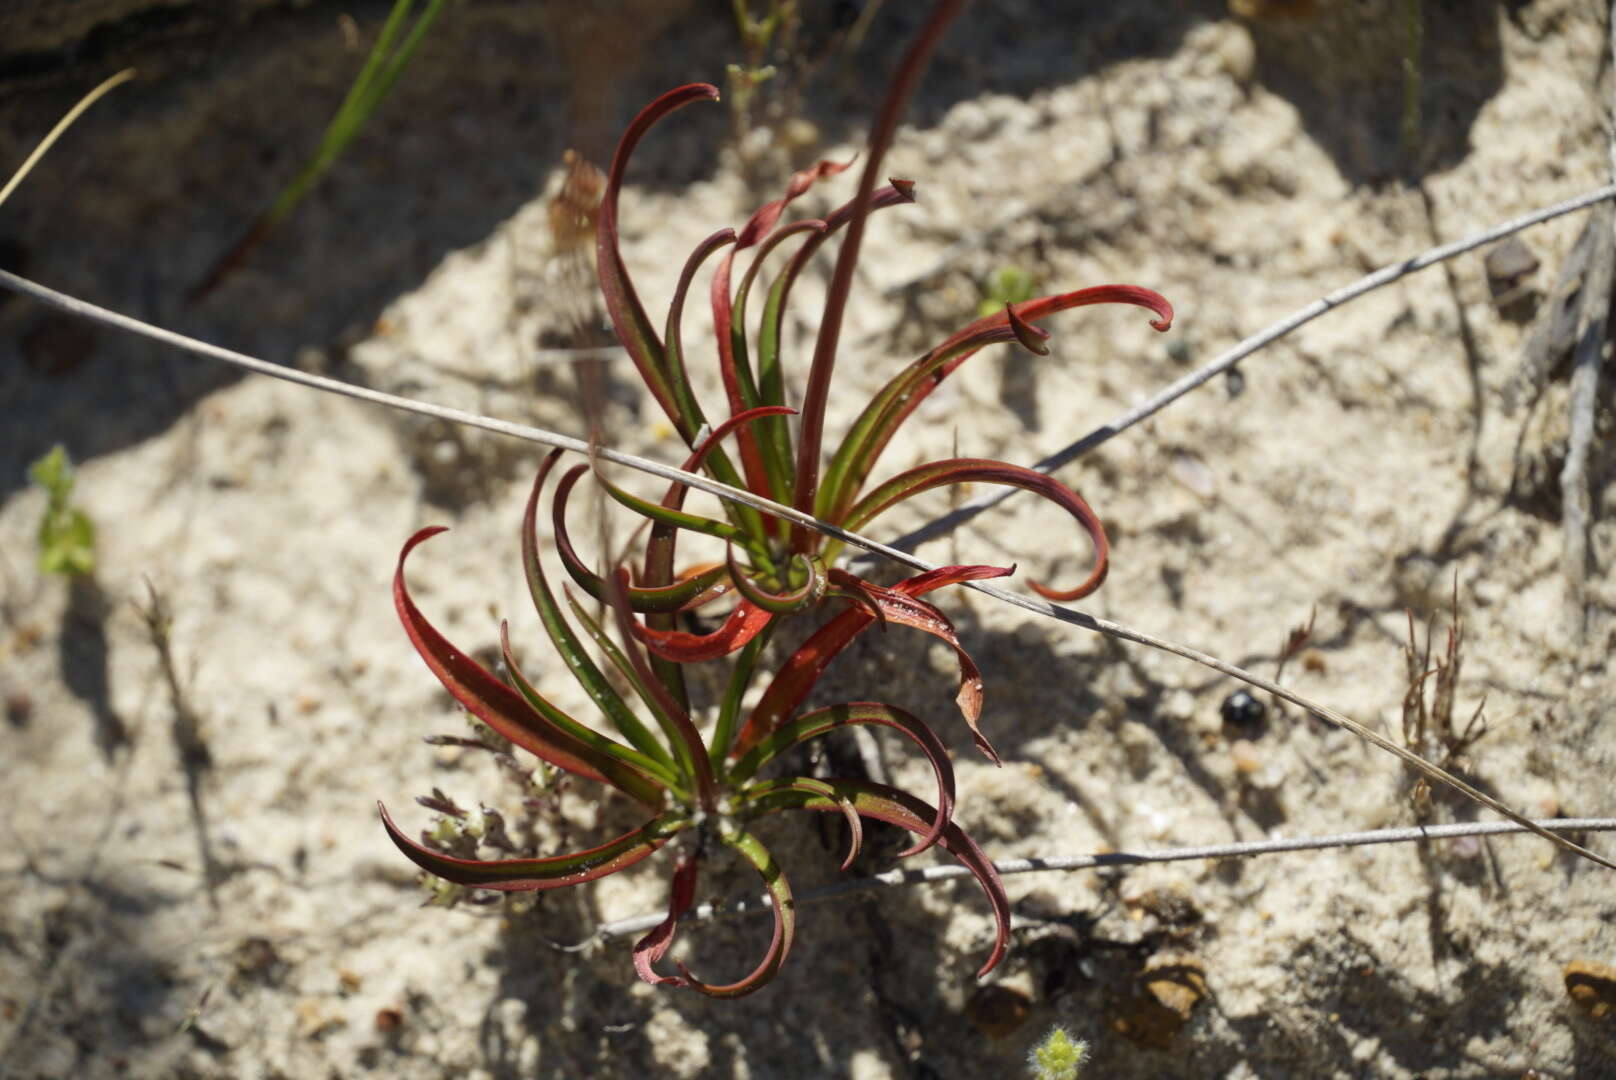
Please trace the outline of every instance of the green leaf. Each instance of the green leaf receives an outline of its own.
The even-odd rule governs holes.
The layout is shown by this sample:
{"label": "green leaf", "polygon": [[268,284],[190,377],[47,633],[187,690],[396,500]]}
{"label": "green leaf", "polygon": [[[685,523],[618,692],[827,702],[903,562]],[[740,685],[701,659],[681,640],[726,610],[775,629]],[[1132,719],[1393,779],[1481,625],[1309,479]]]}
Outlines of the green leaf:
{"label": "green leaf", "polygon": [[385,830],[399,851],[426,872],[463,886],[502,891],[532,891],[567,887],[603,877],[641,861],[691,824],[688,818],[672,813],[659,816],[641,826],[600,846],[574,854],[535,859],[479,860],[456,858],[432,850],[410,839],[395,825],[384,805],[378,802]]}
{"label": "green leaf", "polygon": [[678,759],[680,773],[687,777],[693,775],[693,765],[687,759],[686,742],[677,721],[664,705],[664,699],[651,690],[627,656],[593,616],[582,607],[568,589],[565,594],[570,609],[590,637],[650,710]]}
{"label": "green leaf", "polygon": [[558,450],[547,455],[538,472],[524,509],[521,541],[522,561],[530,595],[548,635],[576,680],[599,709],[627,739],[652,759],[667,765],[673,764],[666,751],[648,731],[595,664],[566,620],[549,586],[537,548],[537,505],[548,475],[562,452]]}
{"label": "green leaf", "polygon": [[796,922],[796,906],[789,884],[770,852],[750,832],[720,832],[722,842],[736,851],[757,869],[770,895],[774,924],[773,935],[763,958],[750,974],[732,983],[715,985],[705,983],[693,976],[687,966],[682,963],[678,965],[684,984],[710,997],[723,998],[738,998],[758,990],[775,976],[784,962],[794,941]]}
{"label": "green leaf", "polygon": [[[789,504],[791,484],[794,476],[789,425],[783,420],[766,420],[761,423],[757,437],[768,477],[771,496],[776,501]],[[771,405],[783,405],[785,394],[779,364],[778,326],[771,316],[767,304],[761,317],[757,361],[757,399]],[[750,264],[737,289],[731,334],[739,334],[744,349],[744,317],[753,282],[769,255],[784,240],[803,232],[823,232],[827,225],[823,220],[811,219],[796,222],[775,230],[762,245]],[[786,523],[771,518],[771,527],[779,535],[784,535]]]}
{"label": "green leaf", "polygon": [[983,298],[978,309],[979,316],[991,315],[1010,304],[1022,303],[1032,298],[1035,293],[1031,276],[1017,266],[1004,266],[999,268],[989,277]]}
{"label": "green leaf", "polygon": [[721,770],[733,743],[744,695],[749,687],[760,655],[780,623],[772,621],[738,653],[732,663],[728,685],[720,706],[719,715],[708,743],[710,760],[715,770]]}
{"label": "green leaf", "polygon": [[32,481],[46,492],[51,507],[65,504],[72,491],[75,480],[71,464],[64,446],[57,444],[45,455],[30,465],[29,474]]}
{"label": "green leaf", "polygon": [[[1093,550],[1093,566],[1087,578],[1073,589],[1057,590],[1032,581],[1028,585],[1045,598],[1058,602],[1071,601],[1089,595],[1103,583],[1108,571],[1109,544],[1102,523],[1084,498],[1054,478],[1025,467],[987,459],[958,458],[938,461],[909,470],[877,486],[845,513],[844,528],[857,532],[891,507],[922,492],[944,486],[979,482],[1015,487],[1032,492],[1067,511],[1085,530]],[[830,561],[840,551],[840,542],[833,541],[826,545],[825,556]]]}
{"label": "green leaf", "polygon": [[817,555],[793,555],[792,563],[802,568],[803,582],[798,588],[779,593],[770,593],[750,578],[734,560],[732,548],[728,550],[726,564],[731,582],[745,599],[763,610],[775,614],[788,614],[803,610],[821,601],[826,594],[829,581],[825,561]]}
{"label": "green leaf", "polygon": [[[665,329],[664,365],[678,415],[672,418],[687,446],[694,447],[697,435],[706,424],[706,418],[689,380],[682,340],[682,319],[685,300],[695,274],[703,262],[720,248],[736,240],[733,230],[724,228],[707,237],[689,256],[679,278],[668,313]],[[731,486],[745,487],[733,463],[715,441],[709,448],[711,459],[706,468],[714,478]],[[760,538],[764,532],[764,520],[755,508],[725,500],[725,513],[734,523]]]}
{"label": "green leaf", "polygon": [[48,513],[42,521],[38,537],[39,556],[38,563],[42,572],[67,577],[88,576],[95,570],[95,531],[93,523],[83,511],[69,507],[54,513]]}
{"label": "green leaf", "polygon": [[801,705],[828,665],[857,635],[878,618],[921,629],[948,642],[960,662],[960,689],[954,699],[982,753],[997,765],[999,757],[977,725],[983,709],[983,675],[962,647],[946,615],[917,597],[963,580],[980,580],[986,577],[1003,577],[1011,570],[1001,566],[941,566],[885,589],[839,571],[832,571],[832,579],[855,581],[869,606],[851,608],[820,627],[780,668],[752,711],[736,751],[744,754]]}
{"label": "green leaf", "polygon": [[75,482],[74,470],[63,446],[58,445],[30,466],[29,474],[34,484],[44,490],[48,502],[37,532],[37,561],[42,573],[67,577],[90,575],[95,569],[95,527],[90,518],[81,510],[68,504]]}
{"label": "green leaf", "polygon": [[689,381],[682,341],[682,319],[685,300],[695,275],[702,263],[720,248],[735,241],[735,231],[726,227],[710,235],[687,258],[674,292],[665,325],[665,363],[672,392],[684,422],[679,431],[688,444],[692,444],[697,432],[706,421],[705,414],[695,397]]}
{"label": "green leaf", "polygon": [[906,414],[908,400],[928,392],[927,379],[944,377],[935,373],[965,359],[987,345],[1016,339],[1007,321],[1004,325],[983,327],[977,332],[933,349],[895,376],[869,401],[844,436],[825,471],[816,513],[839,522]]}
{"label": "green leaf", "polygon": [[1121,302],[1146,308],[1158,315],[1150,324],[1160,332],[1169,328],[1174,314],[1169,302],[1153,290],[1131,285],[1102,285],[1036,299],[1016,306],[1013,314],[1003,310],[975,321],[955,333],[890,380],[860,414],[834,454],[816,510],[821,517],[840,522],[888,442],[915,408],[958,367],[988,344],[1018,339],[1030,346],[1031,323],[1068,308]]}
{"label": "green leaf", "polygon": [[[654,587],[629,587],[628,594],[630,606],[636,612],[674,613],[683,610],[707,595],[728,578],[728,572],[723,564],[717,564],[705,571],[688,576],[672,584]],[[604,602],[607,594],[604,580],[587,567],[574,549],[566,523],[566,510],[572,490],[581,476],[588,472],[587,466],[577,466],[562,476],[552,503],[552,517],[555,549],[570,577],[589,595]]]}
{"label": "green leaf", "polygon": [[841,727],[861,725],[885,726],[899,732],[920,748],[932,766],[938,789],[937,804],[939,812],[930,831],[902,855],[917,853],[936,843],[951,819],[955,800],[955,778],[946,749],[930,727],[913,715],[897,707],[873,702],[854,702],[814,711],[784,724],[754,746],[734,763],[730,771],[731,781],[739,783],[749,779],[766,764],[793,747]]}
{"label": "green leaf", "polygon": [[[784,313],[790,291],[795,281],[827,238],[852,219],[854,203],[849,201],[823,220],[822,228],[813,230],[772,283],[761,316],[758,353],[758,380],[760,399],[769,405],[784,405],[786,398],[785,379],[781,355]],[[760,430],[760,439],[768,449],[765,454],[790,464],[793,460],[791,432],[784,420],[767,420]],[[870,212],[914,201],[914,185],[911,181],[893,180],[888,185],[876,191],[870,203]],[[788,494],[795,481],[795,466],[791,464],[785,490]],[[788,503],[792,501],[789,496],[780,500]]]}
{"label": "green leaf", "polygon": [[684,707],[641,654],[632,630],[637,624],[625,598],[629,573],[626,568],[618,567],[609,585],[608,606],[618,623],[625,653],[641,682],[659,700],[658,715],[666,715],[672,723],[676,753],[683,769],[687,769],[695,787],[698,803],[703,810],[710,811],[716,807],[718,793],[715,774],[700,734]]}
{"label": "green leaf", "polygon": [[1088,1043],[1075,1039],[1063,1028],[1055,1025],[1029,1053],[1028,1061],[1032,1071],[1032,1080],[1077,1080],[1088,1054]]}
{"label": "green leaf", "polygon": [[618,487],[597,474],[597,481],[613,500],[650,521],[722,539],[742,546],[751,553],[766,557],[766,548],[742,530],[731,524],[674,509],[636,496]]}
{"label": "green leaf", "polygon": [[[664,587],[673,581],[677,528],[668,522],[655,522],[646,546],[643,580],[646,587]],[[716,451],[724,438],[746,425],[758,422],[767,417],[788,415],[793,411],[784,406],[765,406],[743,412],[731,417],[720,424],[695,446],[683,466],[684,471],[692,472],[702,467],[709,455]],[[661,502],[662,507],[672,511],[681,511],[689,486],[676,481],[671,483]],[[767,547],[761,543],[748,550],[767,559]],[[764,532],[760,525],[755,534],[761,538]]]}
{"label": "green leaf", "polygon": [[[644,743],[644,748],[623,746],[581,725],[578,737],[601,751],[615,755],[655,779],[682,799],[689,795],[672,770],[672,762],[666,751],[629,712],[632,723],[618,727],[634,744]],[[545,698],[522,673],[511,649],[507,623],[502,620],[500,632],[501,650],[511,681],[530,706],[560,727],[569,717]]]}
{"label": "green leaf", "polygon": [[[719,349],[719,366],[732,414],[738,414],[762,404],[746,345],[745,306],[756,265],[777,242],[809,226],[799,224],[775,231],[775,226],[788,204],[811,188],[817,180],[843,171],[848,165],[822,160],[814,166],[790,176],[784,195],[758,209],[741,229],[734,248],[723,257],[711,280],[710,299]],[[783,490],[783,477],[767,466],[754,432],[747,428],[736,434],[749,489],[779,499]],[[766,237],[770,240],[744,276],[738,297],[731,298],[731,273],[735,255]],[[777,535],[785,535],[784,524],[774,520],[770,525]],[[784,459],[775,461],[775,467],[790,464]]]}
{"label": "green leaf", "polygon": [[577,736],[582,726],[567,716],[565,725],[533,710],[523,698],[451,644],[424,619],[408,593],[404,575],[406,558],[417,545],[447,529],[431,526],[418,531],[404,544],[394,577],[395,606],[411,642],[436,677],[462,707],[509,740],[551,764],[576,775],[610,784],[654,810],[663,803],[663,787],[615,754],[604,751]]}
{"label": "green leaf", "polygon": [[255,219],[234,246],[218,259],[189,293],[193,301],[212,290],[228,273],[239,266],[264,239],[319,183],[355,137],[364,128],[410,62],[446,4],[446,0],[429,0],[397,50],[393,47],[414,7],[414,0],[396,0],[391,11],[363,65],[316,148],[291,181],[277,195],[269,207]]}

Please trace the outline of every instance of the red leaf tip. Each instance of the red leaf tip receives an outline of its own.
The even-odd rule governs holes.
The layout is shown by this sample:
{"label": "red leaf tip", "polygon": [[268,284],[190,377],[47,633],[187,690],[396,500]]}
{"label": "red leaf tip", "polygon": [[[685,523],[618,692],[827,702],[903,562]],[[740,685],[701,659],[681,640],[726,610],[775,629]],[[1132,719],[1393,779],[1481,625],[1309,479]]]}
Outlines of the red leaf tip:
{"label": "red leaf tip", "polygon": [[1009,325],[1017,340],[1025,348],[1036,355],[1047,356],[1051,351],[1046,343],[1052,335],[1049,331],[1028,323],[1021,318],[1011,303],[1006,303],[1005,312]]}

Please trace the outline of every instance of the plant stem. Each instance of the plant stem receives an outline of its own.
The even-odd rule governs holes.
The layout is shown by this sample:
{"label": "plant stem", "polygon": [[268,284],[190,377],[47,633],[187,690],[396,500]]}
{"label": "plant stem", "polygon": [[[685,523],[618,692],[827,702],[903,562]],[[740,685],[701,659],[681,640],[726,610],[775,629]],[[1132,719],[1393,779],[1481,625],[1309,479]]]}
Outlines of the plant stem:
{"label": "plant stem", "polygon": [[[1419,826],[1296,838],[1284,838],[1201,846],[1069,856],[1052,856],[997,861],[993,864],[1001,875],[1047,872],[1060,872],[1206,859],[1243,858],[1269,854],[1480,836],[1512,835],[1528,831],[1514,822],[1470,822],[1440,825]],[[796,896],[797,906],[834,899],[848,894],[909,885],[947,881],[969,876],[972,871],[962,866],[951,864],[915,869],[898,869],[860,879],[839,882]],[[767,896],[760,896],[736,902],[698,905],[685,915],[685,921],[698,922],[721,917],[762,914],[770,909]],[[663,914],[637,916],[600,925],[590,940],[605,940],[640,933],[662,922]],[[1535,824],[1556,832],[1591,831],[1616,831],[1616,819],[1544,819]]]}
{"label": "plant stem", "polygon": [[[805,512],[813,512],[818,488],[824,417],[842,324],[878,172],[903,110],[946,27],[963,9],[965,0],[939,0],[929,20],[906,52],[881,107],[869,141],[868,156],[853,203],[853,215],[838,253],[821,320],[803,402],[794,494],[795,507]],[[792,529],[793,551],[811,552],[810,532],[800,527]]]}

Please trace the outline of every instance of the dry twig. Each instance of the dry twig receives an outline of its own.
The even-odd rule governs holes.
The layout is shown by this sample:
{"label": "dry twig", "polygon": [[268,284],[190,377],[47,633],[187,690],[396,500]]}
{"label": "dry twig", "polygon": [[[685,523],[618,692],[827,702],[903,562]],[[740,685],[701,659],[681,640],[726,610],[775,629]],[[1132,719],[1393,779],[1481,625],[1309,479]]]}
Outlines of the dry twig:
{"label": "dry twig", "polygon": [[[1167,849],[995,861],[1000,875],[1109,868],[1145,864],[1209,859],[1242,858],[1275,853],[1522,833],[1526,828],[1514,822],[1467,823],[1426,825],[1361,832]],[[841,882],[795,896],[799,907],[855,893],[893,887],[953,880],[970,874],[966,868],[955,865],[943,865],[911,870],[894,870],[862,879]],[[698,905],[685,916],[685,921],[698,922],[729,916],[762,914],[770,909],[766,894],[734,902]],[[646,931],[666,918],[665,911],[601,924],[592,937],[579,945],[562,948],[581,948],[595,940],[607,940]],[[1533,824],[1554,832],[1616,831],[1616,819],[1544,819]]]}

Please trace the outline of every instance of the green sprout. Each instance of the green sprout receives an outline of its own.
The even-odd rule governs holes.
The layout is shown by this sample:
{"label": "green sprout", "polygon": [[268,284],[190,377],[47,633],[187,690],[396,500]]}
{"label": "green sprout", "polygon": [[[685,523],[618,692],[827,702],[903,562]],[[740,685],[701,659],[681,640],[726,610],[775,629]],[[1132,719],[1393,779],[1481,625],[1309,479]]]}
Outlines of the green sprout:
{"label": "green sprout", "polygon": [[767,15],[753,17],[748,0],[733,0],[733,13],[745,55],[745,63],[726,65],[726,71],[735,137],[739,142],[752,126],[756,94],[762,86],[778,73],[773,66],[766,63],[766,59],[778,36],[781,40],[790,39],[799,17],[795,0],[771,0]]}
{"label": "green sprout", "polygon": [[95,569],[95,528],[89,517],[80,509],[68,503],[76,479],[64,447],[58,445],[29,467],[31,480],[46,492],[48,503],[38,533],[38,563],[42,572],[71,578],[90,575]]}
{"label": "green sprout", "polygon": [[1088,1055],[1089,1048],[1085,1041],[1074,1039],[1064,1027],[1054,1026],[1046,1035],[1029,1053],[1028,1062],[1033,1080],[1076,1080]]}
{"label": "green sprout", "polygon": [[364,64],[316,148],[293,179],[278,194],[269,207],[254,220],[236,244],[220,257],[192,290],[189,297],[195,301],[208,293],[251,254],[272,230],[290,214],[317,185],[382,103],[445,7],[447,0],[427,0],[406,34],[405,27],[415,7],[415,0],[396,0]]}
{"label": "green sprout", "polygon": [[1034,297],[1034,284],[1030,275],[1016,266],[1003,266],[994,271],[987,280],[984,297],[978,306],[978,315],[983,317],[1002,312],[1007,305],[1024,303]]}

